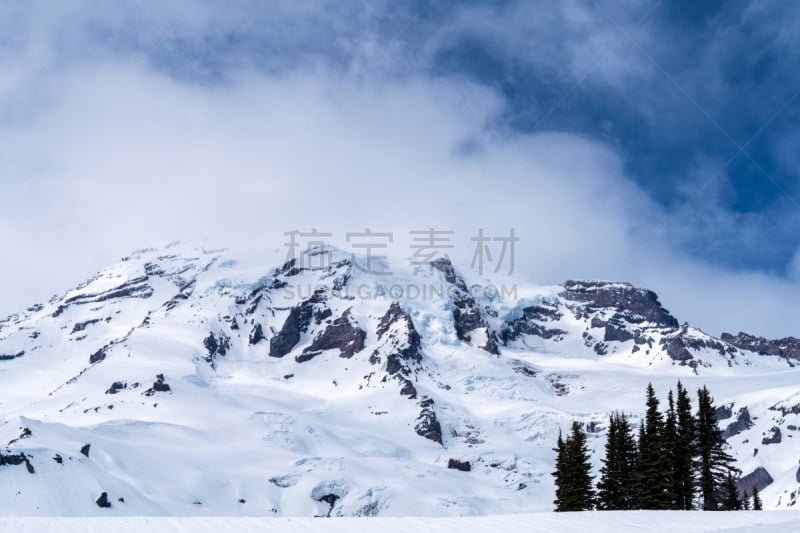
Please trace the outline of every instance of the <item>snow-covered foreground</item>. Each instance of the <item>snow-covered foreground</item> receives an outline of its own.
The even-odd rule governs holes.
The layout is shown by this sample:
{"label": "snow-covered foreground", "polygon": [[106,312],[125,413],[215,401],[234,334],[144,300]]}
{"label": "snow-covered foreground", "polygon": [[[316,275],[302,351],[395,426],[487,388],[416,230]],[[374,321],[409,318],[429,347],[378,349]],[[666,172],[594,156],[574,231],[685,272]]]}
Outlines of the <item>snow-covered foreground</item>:
{"label": "snow-covered foreground", "polygon": [[24,518],[0,519],[0,530],[20,532],[88,533],[113,531],[117,533],[150,532],[207,532],[212,533],[269,531],[273,533],[342,533],[379,532],[386,533],[448,532],[512,533],[581,531],[602,532],[669,532],[748,531],[789,533],[800,531],[800,516],[796,513],[784,511],[762,512],[720,512],[716,513],[665,511],[631,511],[624,512],[545,513],[459,518],[420,518],[406,517],[384,518],[319,518],[157,517],[93,518]]}

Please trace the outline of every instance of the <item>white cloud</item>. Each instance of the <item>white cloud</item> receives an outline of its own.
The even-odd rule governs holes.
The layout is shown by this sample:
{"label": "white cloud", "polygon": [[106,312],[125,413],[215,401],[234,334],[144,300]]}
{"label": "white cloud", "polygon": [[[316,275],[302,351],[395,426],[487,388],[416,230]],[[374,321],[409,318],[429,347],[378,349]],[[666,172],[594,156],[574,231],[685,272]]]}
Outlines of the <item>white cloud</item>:
{"label": "white cloud", "polygon": [[[526,136],[508,144],[486,127],[503,109],[503,100],[491,91],[458,79],[369,74],[369,66],[344,72],[320,67],[268,74],[243,66],[216,85],[183,83],[150,68],[134,54],[119,54],[115,60],[94,58],[54,68],[45,58],[28,68],[18,63],[17,77],[1,89],[24,109],[17,117],[0,121],[3,191],[0,201],[0,235],[6,251],[0,274],[6,282],[0,312],[10,312],[63,290],[135,248],[181,239],[207,238],[230,245],[275,248],[283,244],[283,231],[313,227],[339,235],[365,228],[396,232],[398,253],[407,253],[405,232],[430,227],[457,230],[456,259],[469,264],[472,250],[468,239],[479,226],[498,236],[514,227],[521,238],[516,275],[536,282],[555,283],[570,278],[626,279],[659,291],[663,303],[678,316],[712,332],[743,329],[771,336],[796,334],[793,316],[799,285],[761,274],[739,274],[700,264],[669,248],[670,216],[624,175],[619,157],[608,147],[576,135],[552,132]],[[379,46],[361,57],[391,64],[396,59]]]}

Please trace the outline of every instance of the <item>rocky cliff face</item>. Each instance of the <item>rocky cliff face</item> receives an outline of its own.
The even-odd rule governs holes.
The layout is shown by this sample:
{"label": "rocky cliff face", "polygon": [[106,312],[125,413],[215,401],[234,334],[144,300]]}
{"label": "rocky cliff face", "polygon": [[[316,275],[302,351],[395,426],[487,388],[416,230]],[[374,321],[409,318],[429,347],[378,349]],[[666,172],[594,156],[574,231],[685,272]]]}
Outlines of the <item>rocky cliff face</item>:
{"label": "rocky cliff face", "polygon": [[674,328],[678,327],[678,321],[665,309],[661,305],[656,294],[651,291],[634,287],[630,284],[601,281],[575,281],[571,280],[564,283],[564,289],[559,295],[566,300],[581,303],[583,311],[588,312],[602,309],[613,310],[612,320],[634,324],[648,322],[656,326]]}
{"label": "rocky cliff face", "polygon": [[800,339],[790,337],[774,340],[770,340],[741,332],[737,335],[733,335],[728,333],[722,333],[721,339],[729,344],[741,349],[765,355],[771,355],[793,360],[800,361]]}

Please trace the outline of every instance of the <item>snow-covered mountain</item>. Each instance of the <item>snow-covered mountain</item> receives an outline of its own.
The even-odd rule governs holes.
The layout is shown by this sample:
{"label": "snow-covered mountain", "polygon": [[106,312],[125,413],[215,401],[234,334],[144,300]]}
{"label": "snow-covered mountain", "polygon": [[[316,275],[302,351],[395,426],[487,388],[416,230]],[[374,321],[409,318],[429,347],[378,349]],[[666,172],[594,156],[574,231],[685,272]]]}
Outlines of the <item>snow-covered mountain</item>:
{"label": "snow-covered mountain", "polygon": [[328,248],[286,262],[285,251],[237,253],[177,243],[166,248],[137,251],[73,289],[0,321],[0,443],[0,514],[49,515],[465,515],[549,510],[553,497],[553,446],[558,430],[576,419],[584,423],[596,451],[602,450],[607,413],[617,408],[640,414],[646,384],[651,381],[663,397],[679,378],[692,390],[707,383],[720,407],[719,414],[749,487],[758,483],[766,507],[793,507],[800,493],[799,452],[792,439],[800,437],[800,355],[796,338],[768,341],[742,333],[715,338],[671,316],[653,292],[622,283],[570,280],[559,286],[494,285],[441,257],[422,269],[402,261],[380,264],[381,272],[364,272],[362,259]]}

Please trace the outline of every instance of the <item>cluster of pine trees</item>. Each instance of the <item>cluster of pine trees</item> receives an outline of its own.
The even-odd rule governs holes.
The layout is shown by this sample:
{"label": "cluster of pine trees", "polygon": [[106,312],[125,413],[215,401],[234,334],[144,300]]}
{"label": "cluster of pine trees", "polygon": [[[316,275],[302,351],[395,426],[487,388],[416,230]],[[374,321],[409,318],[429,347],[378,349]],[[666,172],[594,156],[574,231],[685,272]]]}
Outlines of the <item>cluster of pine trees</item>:
{"label": "cluster of pine trees", "polygon": [[[693,413],[688,390],[678,381],[675,395],[670,389],[665,413],[659,410],[659,401],[651,384],[646,389],[646,413],[635,438],[629,418],[618,411],[610,416],[605,453],[599,479],[595,488],[586,434],[578,423],[573,422],[570,434],[564,438],[560,433],[555,450],[557,455],[554,475],[556,487],[555,511],[658,509],[689,510],[699,508],[706,510],[733,510],[750,508],[751,498],[745,493],[740,499],[735,478],[740,474],[726,448],[711,395],[706,386],[698,391],[698,412]],[[752,489],[752,508],[759,511],[762,505],[756,488]]]}

